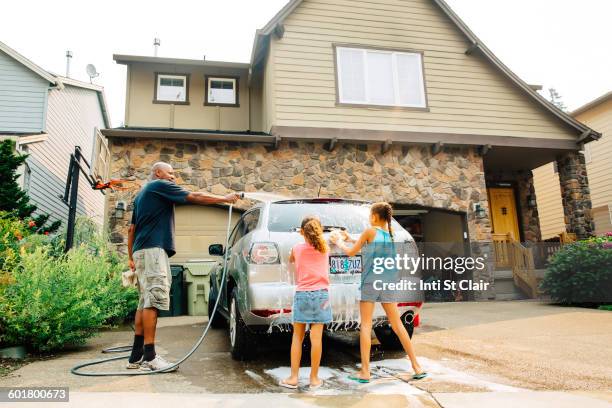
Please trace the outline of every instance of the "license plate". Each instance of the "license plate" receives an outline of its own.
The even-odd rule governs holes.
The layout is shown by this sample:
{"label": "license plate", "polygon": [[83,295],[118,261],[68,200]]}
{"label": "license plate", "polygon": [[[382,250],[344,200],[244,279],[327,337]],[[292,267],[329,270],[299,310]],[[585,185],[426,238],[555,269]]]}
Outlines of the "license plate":
{"label": "license plate", "polygon": [[329,257],[330,269],[330,274],[353,274],[362,272],[362,258],[360,255],[356,256],[351,256],[333,255]]}

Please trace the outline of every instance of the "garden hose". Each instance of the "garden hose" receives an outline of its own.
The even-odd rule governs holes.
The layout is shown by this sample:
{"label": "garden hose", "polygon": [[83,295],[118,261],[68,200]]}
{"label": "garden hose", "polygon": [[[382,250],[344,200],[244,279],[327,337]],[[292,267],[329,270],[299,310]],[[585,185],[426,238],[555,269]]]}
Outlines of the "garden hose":
{"label": "garden hose", "polygon": [[[130,370],[132,371],[102,372],[82,372],[81,369],[87,367],[102,364],[107,362],[129,358],[129,355],[125,355],[88,362],[74,366],[70,371],[73,375],[92,377],[123,376],[133,376],[158,374],[171,372],[177,368],[182,363],[192,356],[202,343],[210,328],[221,298],[221,293],[226,282],[228,245],[232,216],[233,204],[229,204],[229,208],[228,221],[226,233],[225,251],[224,255],[223,270],[219,292],[219,296],[217,296],[212,312],[207,324],[201,335],[192,348],[186,355],[170,366],[162,370],[148,371]],[[118,352],[131,351],[132,346],[121,346],[104,349],[102,353],[114,353]]]}

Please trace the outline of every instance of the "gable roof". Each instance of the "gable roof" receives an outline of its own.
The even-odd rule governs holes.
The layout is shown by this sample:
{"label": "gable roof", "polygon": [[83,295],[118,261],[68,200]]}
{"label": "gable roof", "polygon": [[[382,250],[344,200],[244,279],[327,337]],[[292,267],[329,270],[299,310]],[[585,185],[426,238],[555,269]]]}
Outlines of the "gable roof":
{"label": "gable roof", "polygon": [[7,45],[0,41],[0,50],[33,72],[49,82],[53,85],[57,85],[56,79],[53,75],[42,68],[13,49]]}
{"label": "gable roof", "polygon": [[608,101],[608,100],[612,100],[612,91],[611,91],[591,101],[571,112],[571,116],[575,117],[579,115]]}
{"label": "gable roof", "polygon": [[[580,135],[577,140],[578,143],[599,139],[601,134],[591,129],[557,107],[537,92],[513,72],[495,56],[448,5],[444,0],[430,0],[446,15],[463,34],[471,44],[466,53],[470,53],[478,50],[498,70],[533,100],[566,124],[575,129]],[[267,44],[270,35],[277,30],[282,30],[282,23],[304,0],[290,0],[263,28],[256,31],[251,57],[252,69],[260,62]]]}
{"label": "gable roof", "polygon": [[112,125],[111,124],[104,93],[104,88],[100,86],[56,75],[42,68],[7,45],[0,41],[0,50],[39,76],[47,81],[53,86],[62,89],[64,85],[68,85],[85,89],[96,91],[106,128]]}

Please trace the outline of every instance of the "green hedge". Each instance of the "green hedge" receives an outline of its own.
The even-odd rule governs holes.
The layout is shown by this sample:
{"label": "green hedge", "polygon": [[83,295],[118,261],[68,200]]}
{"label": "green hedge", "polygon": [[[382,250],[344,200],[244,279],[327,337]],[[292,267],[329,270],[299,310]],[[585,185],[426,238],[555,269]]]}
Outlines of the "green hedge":
{"label": "green hedge", "polygon": [[559,303],[589,306],[598,306],[602,304],[610,304],[612,300],[612,236],[608,233],[606,236],[595,238],[566,245],[552,257],[545,276],[541,284],[541,289],[550,295],[553,300]]}
{"label": "green hedge", "polygon": [[61,250],[64,244],[61,240],[36,235],[17,237],[17,245],[5,246],[5,250],[15,255],[10,268],[4,271],[4,279],[0,286],[0,345],[25,345],[33,352],[51,352],[84,343],[101,329],[123,320],[136,308],[138,295],[135,289],[126,289],[121,286],[121,274],[127,267],[126,259],[113,251],[107,241],[91,227],[91,221],[79,220],[77,230],[90,232],[77,234],[80,239],[80,245],[65,255]]}

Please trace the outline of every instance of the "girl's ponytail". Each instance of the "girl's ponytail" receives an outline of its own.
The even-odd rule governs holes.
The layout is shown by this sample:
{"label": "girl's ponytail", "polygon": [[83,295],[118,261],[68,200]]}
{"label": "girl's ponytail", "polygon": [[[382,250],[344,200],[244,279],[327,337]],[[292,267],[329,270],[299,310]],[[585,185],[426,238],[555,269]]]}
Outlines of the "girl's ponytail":
{"label": "girl's ponytail", "polygon": [[393,240],[392,222],[393,212],[392,206],[386,202],[379,202],[372,205],[371,210],[372,213],[377,215],[380,219],[386,222],[391,239]]}
{"label": "girl's ponytail", "polygon": [[303,218],[301,226],[306,242],[313,246],[316,250],[322,253],[326,253],[329,252],[329,247],[323,235],[323,228],[318,218],[311,216]]}

